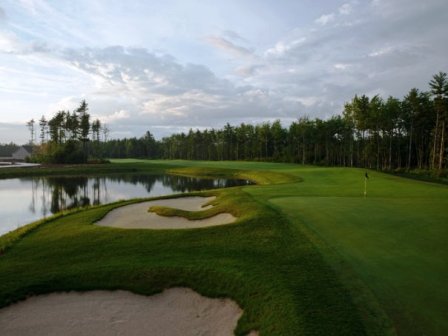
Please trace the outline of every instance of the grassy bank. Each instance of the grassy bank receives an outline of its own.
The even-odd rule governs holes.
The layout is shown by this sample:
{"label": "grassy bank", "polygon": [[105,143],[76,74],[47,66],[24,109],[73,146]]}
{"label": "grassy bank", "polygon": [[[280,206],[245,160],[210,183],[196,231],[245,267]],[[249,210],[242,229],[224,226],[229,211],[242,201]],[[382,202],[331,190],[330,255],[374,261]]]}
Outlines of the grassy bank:
{"label": "grassy bank", "polygon": [[157,173],[163,173],[168,168],[173,166],[161,163],[149,165],[144,162],[136,162],[132,164],[122,163],[116,163],[112,164],[94,164],[72,165],[44,165],[37,167],[9,168],[0,169],[0,178],[11,178],[33,176],[49,176],[72,175],[70,176],[79,175],[94,175],[122,173],[142,173],[146,172]]}
{"label": "grassy bank", "polygon": [[[363,197],[364,171],[356,169],[306,167],[289,164],[239,162],[158,161],[127,160],[111,163],[111,172],[120,169],[147,171],[166,170],[180,174],[208,176],[212,175],[251,178],[260,184],[203,193],[217,196],[218,210],[239,216],[237,223],[214,228],[170,231],[128,230],[99,227],[91,224],[120,203],[88,209],[57,218],[33,229],[14,242],[0,258],[0,306],[34,294],[65,290],[126,289],[139,293],[150,294],[172,286],[187,286],[211,297],[232,297],[246,310],[237,328],[237,335],[245,335],[249,330],[256,329],[263,335],[420,335],[446,335],[448,330],[444,314],[448,296],[445,284],[448,272],[444,258],[448,253],[444,239],[447,235],[448,211],[448,187],[371,172],[367,198]],[[207,216],[214,213],[210,211],[198,215]]]}

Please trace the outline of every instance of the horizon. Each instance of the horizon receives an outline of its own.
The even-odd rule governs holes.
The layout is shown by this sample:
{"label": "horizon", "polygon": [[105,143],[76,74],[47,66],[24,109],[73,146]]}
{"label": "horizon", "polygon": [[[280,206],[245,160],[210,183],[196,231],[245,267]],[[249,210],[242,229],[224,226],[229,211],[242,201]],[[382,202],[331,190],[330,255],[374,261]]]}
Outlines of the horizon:
{"label": "horizon", "polygon": [[448,2],[440,0],[433,0],[423,3],[401,0],[392,2],[384,0],[360,1],[284,1],[281,6],[273,1],[264,1],[190,2],[172,0],[161,3],[134,2],[130,4],[106,1],[81,1],[7,0],[0,4],[0,143],[26,144],[30,137],[25,123],[31,119],[38,121],[43,114],[48,120],[59,110],[74,110],[84,98],[88,102],[93,119],[98,117],[111,131],[109,138],[140,137],[149,130],[157,139],[191,129],[222,128],[227,123],[234,125],[280,120],[284,126],[303,116],[325,119],[342,112],[343,104],[357,94],[403,97],[413,86],[426,92],[431,77],[440,71],[446,71],[448,48],[443,42],[448,26]]}

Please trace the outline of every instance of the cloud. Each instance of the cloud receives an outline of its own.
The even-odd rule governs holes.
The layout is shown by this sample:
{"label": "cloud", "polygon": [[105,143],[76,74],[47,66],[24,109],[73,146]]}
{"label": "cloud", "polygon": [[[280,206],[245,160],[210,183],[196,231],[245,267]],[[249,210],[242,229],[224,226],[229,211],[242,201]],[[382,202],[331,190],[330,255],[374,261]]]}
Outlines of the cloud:
{"label": "cloud", "polygon": [[214,36],[209,36],[204,39],[208,42],[208,43],[216,48],[223,50],[229,54],[235,57],[249,57],[253,56],[253,51],[250,50],[244,47],[237,45],[222,37]]}
{"label": "cloud", "polygon": [[4,21],[6,21],[6,19],[7,17],[5,12],[3,8],[1,6],[0,9],[0,23]]}
{"label": "cloud", "polygon": [[3,53],[15,53],[21,50],[22,47],[20,43],[14,34],[10,32],[4,31],[0,31],[0,52]]}
{"label": "cloud", "polygon": [[[78,29],[80,22],[89,27],[90,21],[74,22],[67,11],[58,19],[63,8],[41,0],[20,0],[32,24],[24,21],[7,30],[0,30],[0,57],[6,61],[0,68],[1,77],[9,79],[0,88],[0,106],[29,112],[31,107],[40,115],[44,112],[50,115],[60,109],[74,109],[84,97],[93,115],[110,124],[111,136],[132,135],[140,136],[148,129],[157,136],[192,127],[222,127],[225,123],[254,122],[280,119],[290,121],[302,115],[322,118],[341,112],[344,103],[358,93],[380,94],[402,96],[412,86],[425,90],[432,74],[440,70],[445,71],[448,48],[445,43],[448,6],[445,0],[431,0],[420,2],[378,0],[365,2],[347,0],[338,7],[326,6],[318,15],[325,13],[307,26],[296,19],[257,40],[251,31],[229,23],[230,30],[223,25],[215,25],[222,35],[210,35],[198,43],[198,39],[214,29],[198,31],[190,37],[195,43],[171,41],[177,48],[153,52],[152,47],[106,46],[95,40],[99,35],[85,36],[87,30]],[[182,59],[182,48],[187,48],[190,53]],[[210,53],[210,46],[222,53]],[[271,27],[269,20],[263,25]]]}
{"label": "cloud", "polygon": [[334,63],[334,68],[338,70],[345,70],[349,68],[350,68],[351,65],[350,64],[340,63],[336,63],[335,65]]}
{"label": "cloud", "polygon": [[315,22],[323,26],[327,25],[329,23],[333,22],[335,19],[335,14],[333,13],[329,13],[331,14],[327,14],[321,15],[317,20],[316,18]]}
{"label": "cloud", "polygon": [[262,69],[264,66],[265,65],[257,64],[253,64],[255,65],[250,65],[238,67],[235,71],[236,74],[241,77],[251,77],[257,74],[258,70]]}
{"label": "cloud", "polygon": [[0,143],[8,143],[12,141],[17,144],[26,144],[30,140],[30,136],[29,132],[26,127],[26,122],[20,123],[6,123],[0,122]]}
{"label": "cloud", "polygon": [[23,42],[14,32],[5,30],[0,30],[0,53],[12,54],[21,55],[26,54],[41,53],[39,52],[45,53],[51,50],[44,42],[35,41],[27,42]]}
{"label": "cloud", "polygon": [[118,110],[120,111],[115,111],[115,112],[109,115],[101,116],[99,118],[102,123],[111,124],[109,123],[114,123],[118,121],[121,121],[125,119],[129,119],[131,116],[131,115],[128,111],[124,110]]}
{"label": "cloud", "polygon": [[242,36],[235,32],[231,30],[224,30],[222,34],[226,37],[231,40],[239,41],[244,43],[248,43],[247,39],[243,38]]}
{"label": "cloud", "polygon": [[346,3],[341,6],[340,6],[338,10],[339,14],[344,15],[348,15],[352,13],[353,9],[352,5],[350,3]]}
{"label": "cloud", "polygon": [[92,76],[97,82],[98,92],[139,96],[149,94],[163,94],[169,96],[174,96],[191,89],[204,90],[210,92],[226,90],[230,85],[228,81],[218,78],[205,66],[193,64],[180,65],[173,57],[166,55],[157,55],[142,48],[126,48],[117,46],[105,48],[87,48],[79,50],[64,50],[62,57],[72,66]]}
{"label": "cloud", "polygon": [[[379,3],[361,6],[354,2],[341,6],[337,12],[323,16],[307,29],[302,28],[293,30],[264,52],[264,62],[257,61],[263,66],[250,73],[251,67],[243,68],[252,75],[251,83],[273,87],[291,97],[291,101],[301,102],[300,112],[313,116],[322,116],[341,111],[344,103],[357,93],[378,93],[401,97],[413,86],[426,90],[431,75],[442,69],[446,69],[446,63],[442,57],[448,52],[448,46],[442,43],[447,17],[448,5],[438,0],[433,0],[431,5],[413,5],[402,10],[398,8],[404,4],[381,0],[381,7],[396,15],[386,15],[379,10]],[[327,26],[331,21],[331,30]]]}
{"label": "cloud", "polygon": [[83,13],[77,12],[82,6],[69,6],[70,9],[64,11],[64,7],[46,0],[17,0],[17,9],[26,18],[22,21],[14,22],[15,29],[22,31],[36,39],[50,41],[60,46],[77,45],[94,45],[99,43],[90,30],[80,27],[80,22],[86,22],[78,15],[91,15],[90,12]]}
{"label": "cloud", "polygon": [[298,36],[300,37],[294,39],[290,41],[280,41],[275,44],[275,46],[270,48],[266,50],[265,55],[266,56],[280,56],[304,43],[307,39],[307,37],[303,36]]}
{"label": "cloud", "polygon": [[[94,116],[110,125],[112,131],[111,136],[118,136],[130,128],[144,132],[144,128],[153,127],[158,131],[172,127],[221,127],[228,121],[238,122],[255,118],[259,120],[274,120],[278,118],[293,119],[299,109],[307,106],[298,100],[294,101],[284,98],[282,92],[266,89],[260,89],[250,85],[238,86],[228,80],[219,78],[206,66],[194,64],[180,64],[172,56],[155,54],[141,48],[126,48],[118,46],[106,48],[89,48],[59,51],[57,55],[71,67],[90,77],[95,84],[93,89],[82,97],[86,99]],[[54,106],[54,110],[75,108],[81,98],[67,97]],[[260,66],[254,65],[250,71],[254,74]],[[115,134],[114,128],[119,133]]]}

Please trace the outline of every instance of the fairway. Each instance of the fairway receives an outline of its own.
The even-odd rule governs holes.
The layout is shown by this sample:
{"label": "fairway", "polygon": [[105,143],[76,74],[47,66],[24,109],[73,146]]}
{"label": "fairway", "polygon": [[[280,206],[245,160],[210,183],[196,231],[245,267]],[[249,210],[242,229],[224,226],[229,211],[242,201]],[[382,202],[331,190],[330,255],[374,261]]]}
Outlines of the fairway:
{"label": "fairway", "polygon": [[[207,297],[227,297],[236,301],[245,311],[236,329],[236,335],[245,335],[254,329],[265,335],[448,335],[446,309],[448,305],[446,256],[448,251],[445,241],[448,236],[448,187],[406,179],[369,171],[368,194],[363,196],[365,170],[344,168],[322,168],[290,164],[239,162],[117,160],[111,165],[141,171],[154,168],[180,174],[208,176],[252,177],[259,184],[192,194],[198,196],[216,196],[215,207],[202,216],[227,212],[239,219],[233,224],[210,228],[183,230],[129,230],[100,227],[93,224],[111,210],[135,201],[126,201],[73,212],[48,221],[22,236],[18,232],[0,238],[4,251],[0,258],[0,307],[30,295],[71,290],[121,289],[148,295],[173,287],[189,287]],[[184,216],[194,216],[186,210]]]}

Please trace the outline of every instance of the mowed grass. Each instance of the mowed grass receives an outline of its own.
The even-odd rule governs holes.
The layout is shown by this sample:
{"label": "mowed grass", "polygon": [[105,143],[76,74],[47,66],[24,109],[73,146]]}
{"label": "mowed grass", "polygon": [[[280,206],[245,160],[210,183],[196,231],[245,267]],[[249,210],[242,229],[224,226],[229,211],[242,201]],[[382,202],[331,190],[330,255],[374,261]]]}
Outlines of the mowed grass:
{"label": "mowed grass", "polygon": [[369,172],[368,193],[367,198],[363,197],[363,171],[348,169],[316,169],[303,169],[300,173],[304,180],[300,186],[284,186],[270,201],[287,214],[290,221],[307,232],[310,238],[324,241],[331,249],[321,249],[329,261],[335,263],[332,254],[337,253],[373,292],[392,321],[397,333],[401,335],[448,335],[448,268],[447,264],[448,250],[448,187],[414,181],[377,173]]}
{"label": "mowed grass", "polygon": [[235,334],[243,335],[255,328],[265,335],[447,335],[448,279],[447,263],[448,187],[369,172],[368,197],[363,197],[364,169],[306,167],[290,164],[243,162],[166,161],[120,160],[115,163],[122,169],[137,167],[140,172],[152,167],[190,175],[224,175],[256,179],[261,184],[203,193],[217,195],[220,209],[240,217],[236,224],[204,229],[171,231],[125,230],[96,227],[92,223],[118,204],[108,205],[70,214],[46,223],[34,229],[12,245],[0,258],[0,307],[33,294],[67,290],[113,289],[119,288],[145,294],[150,294],[172,286],[188,286],[208,296],[227,296],[236,300],[246,311]]}
{"label": "mowed grass", "polygon": [[[116,206],[128,204],[122,202],[93,208],[69,214],[45,223],[23,235],[5,250],[0,257],[0,307],[35,294],[59,291],[103,289],[122,289],[148,295],[173,286],[185,286],[211,297],[231,297],[245,310],[236,330],[236,335],[247,335],[250,330],[259,330],[261,335],[368,335],[348,292],[307,237],[291,226],[288,220],[276,210],[261,203],[246,192],[246,188],[238,187],[204,193],[204,195],[216,195],[221,212],[230,212],[239,218],[237,223],[224,226],[202,229],[156,231],[115,229],[96,226],[92,224]],[[259,173],[254,175],[266,182],[266,177]],[[268,173],[270,178],[276,174]]]}
{"label": "mowed grass", "polygon": [[[366,316],[367,324],[372,323],[371,327],[404,335],[448,335],[448,186],[423,182],[369,171],[367,198],[363,198],[365,169],[307,167],[288,164],[243,162],[236,163],[232,162],[183,162],[194,169],[204,165],[284,173],[299,177],[300,182],[251,187],[246,191],[257,199],[273,205],[282,213],[287,215],[288,220],[308,238],[339,274],[346,287],[351,289],[353,301],[362,300],[358,307]],[[381,310],[385,311],[390,321],[381,316]],[[352,277],[360,277],[359,282]],[[172,164],[181,164],[181,160]]]}

